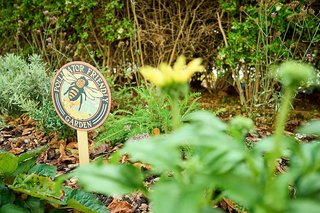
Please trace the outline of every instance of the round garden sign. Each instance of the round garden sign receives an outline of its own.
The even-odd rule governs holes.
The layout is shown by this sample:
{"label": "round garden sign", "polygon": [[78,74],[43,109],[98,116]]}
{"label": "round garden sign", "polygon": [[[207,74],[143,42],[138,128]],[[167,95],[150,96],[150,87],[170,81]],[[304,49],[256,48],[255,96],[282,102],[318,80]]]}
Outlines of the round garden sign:
{"label": "round garden sign", "polygon": [[[110,112],[111,100],[110,90],[108,85],[102,74],[94,67],[86,62],[74,61],[62,66],[55,76],[52,85],[52,97],[56,112],[63,121],[69,126],[77,130],[78,136],[78,142],[83,141],[83,137],[87,137],[87,131],[92,130],[102,125]],[[80,163],[81,165],[81,153],[80,146],[79,144]],[[81,136],[79,139],[79,133]]]}

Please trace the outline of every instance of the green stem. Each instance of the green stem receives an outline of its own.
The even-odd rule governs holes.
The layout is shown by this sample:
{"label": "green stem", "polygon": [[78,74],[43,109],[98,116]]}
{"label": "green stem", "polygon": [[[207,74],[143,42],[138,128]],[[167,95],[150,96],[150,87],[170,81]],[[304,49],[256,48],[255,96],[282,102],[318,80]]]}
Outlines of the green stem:
{"label": "green stem", "polygon": [[171,110],[173,126],[173,130],[175,130],[179,128],[181,120],[181,116],[179,104],[178,98],[176,98],[172,97],[171,99],[170,97],[171,103]]}
{"label": "green stem", "polygon": [[289,113],[290,109],[290,105],[294,95],[294,89],[288,88],[287,88],[284,93],[282,102],[280,108],[280,109],[277,115],[276,122],[276,127],[274,137],[274,145],[273,149],[269,155],[267,163],[268,165],[268,181],[272,181],[272,180],[277,163],[277,159],[281,157],[282,144],[281,142],[283,135],[286,123]]}

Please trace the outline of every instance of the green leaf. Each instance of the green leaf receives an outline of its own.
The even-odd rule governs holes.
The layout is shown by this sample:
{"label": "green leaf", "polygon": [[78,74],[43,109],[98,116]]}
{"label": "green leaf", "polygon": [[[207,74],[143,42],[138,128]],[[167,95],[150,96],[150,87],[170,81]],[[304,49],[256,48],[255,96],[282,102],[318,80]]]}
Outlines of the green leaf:
{"label": "green leaf", "polygon": [[291,180],[291,176],[287,174],[282,174],[277,176],[276,176],[272,182],[267,186],[266,187],[263,198],[264,200],[265,206],[269,206],[274,212],[280,212],[284,210],[287,204],[288,196],[288,184],[289,186]]}
{"label": "green leaf", "polygon": [[28,210],[14,204],[7,204],[5,205],[0,208],[0,213],[10,213],[8,212],[17,213],[31,213]]}
{"label": "green leaf", "polygon": [[0,176],[8,176],[14,173],[18,166],[18,157],[9,152],[1,151],[0,154]]}
{"label": "green leaf", "polygon": [[319,213],[320,207],[320,203],[314,200],[302,199],[297,199],[295,200],[291,200],[293,201],[289,202],[287,209],[289,209],[285,212],[290,213]]}
{"label": "green leaf", "polygon": [[56,187],[56,183],[53,181],[48,177],[39,176],[39,175],[33,173],[33,174],[28,175],[24,174],[19,174],[15,179],[13,184],[8,187],[15,191],[24,193],[38,198],[47,200],[54,203],[62,204],[61,200],[63,195],[63,191],[61,190],[54,190]]}
{"label": "green leaf", "polygon": [[184,213],[191,213],[200,212],[201,207],[204,197],[204,188],[192,184],[188,185],[183,185],[180,183],[173,181],[168,182],[164,182],[160,180],[160,181],[156,183],[150,192],[152,212],[159,213],[167,212]]}
{"label": "green leaf", "polygon": [[51,178],[52,179],[54,179],[56,175],[57,169],[55,166],[44,164],[40,164],[33,166],[28,172],[28,174],[30,174],[34,173],[42,176],[47,176]]}
{"label": "green leaf", "polygon": [[29,197],[25,200],[19,199],[16,201],[16,204],[25,209],[27,209],[32,213],[44,213],[45,211],[45,204],[44,200],[42,200],[38,198],[30,196],[27,196]]}
{"label": "green leaf", "polygon": [[37,159],[35,158],[32,158],[28,159],[19,163],[18,167],[14,173],[13,176],[17,176],[19,174],[23,173],[27,173],[28,170],[36,163]]}
{"label": "green leaf", "polygon": [[88,193],[78,189],[74,189],[66,188],[64,190],[67,201],[68,207],[71,207],[80,211],[88,213],[107,213],[109,212],[105,205],[94,195],[90,193]]}
{"label": "green leaf", "polygon": [[69,211],[61,209],[52,209],[48,212],[51,213],[68,213]]}
{"label": "green leaf", "polygon": [[225,212],[221,210],[216,208],[210,207],[205,207],[207,208],[203,208],[201,211],[201,213],[223,213]]}
{"label": "green leaf", "polygon": [[211,179],[213,183],[215,183],[217,188],[218,187],[225,190],[225,194],[232,200],[241,204],[247,207],[249,207],[257,203],[258,200],[263,196],[262,193],[262,186],[257,183],[255,183],[255,181],[252,177],[240,174],[229,172],[229,173],[222,175],[216,176],[212,175]]}
{"label": "green leaf", "polygon": [[316,200],[320,201],[320,174],[319,172],[317,173],[312,173],[304,176],[300,178],[299,182],[297,183],[296,190],[297,191],[296,194],[297,198],[308,198],[306,197],[313,198],[314,200],[318,199]]}
{"label": "green leaf", "polygon": [[181,161],[181,154],[178,148],[179,144],[171,143],[170,142],[167,137],[158,136],[152,139],[133,142],[127,142],[121,151],[122,154],[129,154],[131,161],[140,161],[152,165],[154,170],[157,172],[161,172],[170,170],[175,167],[179,165]]}
{"label": "green leaf", "polygon": [[19,162],[21,162],[27,160],[31,158],[35,158],[36,157],[41,153],[45,151],[49,146],[47,145],[43,146],[41,146],[27,152],[20,155],[19,158]]}
{"label": "green leaf", "polygon": [[143,178],[141,171],[137,168],[131,165],[102,165],[90,164],[90,165],[78,167],[73,174],[79,177],[79,183],[84,189],[88,191],[92,191],[108,195],[112,194],[119,195],[133,192],[140,189],[144,191]]}
{"label": "green leaf", "polygon": [[5,205],[9,203],[13,203],[15,199],[15,196],[12,191],[8,188],[2,183],[0,183],[0,206],[1,206]]}
{"label": "green leaf", "polygon": [[213,129],[216,131],[221,131],[226,130],[227,126],[225,123],[224,123],[218,118],[211,113],[207,111],[198,111],[194,112],[189,114],[190,115],[185,116],[184,121],[189,122],[196,123],[200,122],[202,126],[203,125],[208,126],[208,127]]}
{"label": "green leaf", "polygon": [[311,135],[315,135],[319,136],[320,134],[320,120],[315,120],[317,121],[313,121],[309,122],[303,126],[299,128],[297,132],[303,134]]}

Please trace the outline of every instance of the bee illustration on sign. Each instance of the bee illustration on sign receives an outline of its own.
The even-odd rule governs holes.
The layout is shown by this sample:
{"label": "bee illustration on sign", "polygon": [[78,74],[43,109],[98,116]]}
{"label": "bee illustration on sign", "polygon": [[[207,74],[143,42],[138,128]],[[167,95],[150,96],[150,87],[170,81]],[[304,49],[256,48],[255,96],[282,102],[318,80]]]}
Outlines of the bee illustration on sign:
{"label": "bee illustration on sign", "polygon": [[80,103],[78,111],[80,111],[82,105],[83,99],[83,94],[85,97],[85,101],[87,97],[92,100],[103,97],[103,93],[98,90],[94,88],[88,86],[89,84],[89,80],[84,77],[86,76],[80,76],[82,77],[78,78],[71,73],[71,72],[66,69],[63,69],[62,71],[64,78],[65,81],[71,84],[70,86],[64,94],[65,96],[68,92],[68,99],[71,101],[77,101],[80,97]]}

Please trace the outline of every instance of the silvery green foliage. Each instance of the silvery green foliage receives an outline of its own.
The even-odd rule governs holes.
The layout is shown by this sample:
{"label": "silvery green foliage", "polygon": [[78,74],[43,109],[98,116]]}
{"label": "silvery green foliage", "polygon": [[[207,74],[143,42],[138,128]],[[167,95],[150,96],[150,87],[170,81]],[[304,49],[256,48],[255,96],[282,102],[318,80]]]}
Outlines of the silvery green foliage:
{"label": "silvery green foliage", "polygon": [[0,57],[0,112],[5,113],[11,115],[18,115],[25,112],[33,112],[36,108],[41,106],[44,100],[48,98],[49,96],[50,85],[51,79],[48,75],[40,57],[41,56],[35,55],[28,56],[28,60],[26,60],[21,57],[14,54],[7,54]]}

